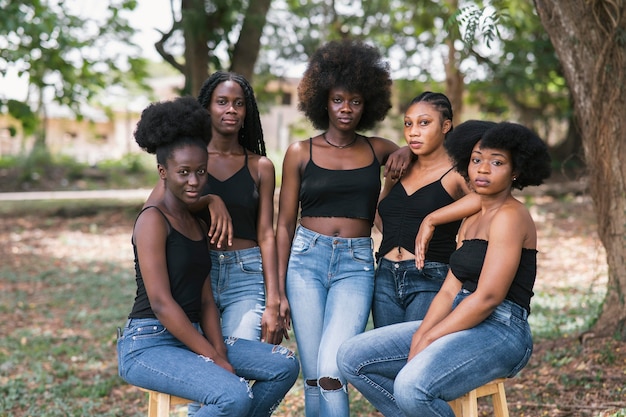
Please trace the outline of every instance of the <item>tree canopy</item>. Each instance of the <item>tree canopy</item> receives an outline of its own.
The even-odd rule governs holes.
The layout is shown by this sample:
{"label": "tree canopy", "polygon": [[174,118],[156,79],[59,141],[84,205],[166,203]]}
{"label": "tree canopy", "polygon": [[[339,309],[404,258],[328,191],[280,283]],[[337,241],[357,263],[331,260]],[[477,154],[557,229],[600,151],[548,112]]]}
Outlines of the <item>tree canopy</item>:
{"label": "tree canopy", "polygon": [[[133,0],[123,0],[111,2],[107,5],[104,20],[99,22],[90,17],[81,17],[65,2],[38,0],[27,2],[12,0],[0,0],[0,76],[5,77],[11,72],[27,79],[28,91],[24,101],[0,95],[0,112],[8,114],[21,121],[27,135],[35,132],[39,143],[45,141],[45,131],[36,128],[43,125],[38,121],[45,117],[45,103],[51,101],[68,107],[80,118],[82,114],[82,107],[106,87],[142,81],[146,76],[146,61],[139,57],[138,47],[130,40],[134,30],[120,12],[135,9],[137,2]],[[121,52],[121,46],[129,51],[125,54]]]}

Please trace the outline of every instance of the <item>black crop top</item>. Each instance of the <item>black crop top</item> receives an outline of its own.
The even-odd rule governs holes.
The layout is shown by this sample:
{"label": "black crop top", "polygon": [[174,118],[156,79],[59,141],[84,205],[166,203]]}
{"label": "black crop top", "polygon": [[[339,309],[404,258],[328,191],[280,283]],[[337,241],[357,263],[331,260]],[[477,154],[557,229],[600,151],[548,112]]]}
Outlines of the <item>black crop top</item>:
{"label": "black crop top", "polygon": [[[387,196],[381,200],[378,206],[378,211],[382,220],[383,228],[382,241],[377,256],[378,260],[395,247],[401,247],[414,254],[415,249],[415,239],[420,226],[425,216],[434,211],[455,201],[444,188],[441,180],[452,170],[448,170],[438,180],[418,189],[409,196],[399,180],[392,188]],[[456,237],[461,221],[456,221],[435,227],[434,233],[429,244],[425,259],[429,261],[448,263],[450,255],[456,248]]]}
{"label": "black crop top", "polygon": [[244,147],[245,162],[243,167],[229,178],[223,181],[221,181],[209,174],[207,184],[203,191],[203,195],[210,194],[218,195],[224,201],[232,220],[234,237],[237,238],[251,240],[257,242],[258,238],[257,233],[257,224],[259,204],[259,193],[258,188],[248,168],[248,154]]}
{"label": "black crop top", "polygon": [[373,225],[374,217],[381,184],[380,175],[380,165],[369,140],[365,138],[373,153],[373,161],[369,166],[347,170],[332,170],[319,167],[313,162],[312,151],[312,139],[309,139],[310,149],[310,158],[304,170],[302,177],[299,198],[301,203],[302,217],[337,217],[366,219]]}
{"label": "black crop top", "polygon": [[[166,241],[166,255],[167,269],[172,295],[174,299],[181,307],[191,322],[199,322],[201,315],[201,298],[202,288],[210,272],[211,263],[206,233],[202,233],[204,237],[198,241],[191,240],[173,228],[165,215],[156,206],[148,206],[141,211],[154,207],[162,214],[168,225],[168,233]],[[133,240],[133,245],[137,290],[135,300],[129,318],[157,318],[152,310],[144,284],[139,264],[136,245]]]}
{"label": "black crop top", "polygon": [[[450,267],[456,278],[463,282],[463,288],[473,292],[477,287],[479,278],[484,262],[488,245],[487,240],[477,239],[464,240],[462,245],[450,256]],[[537,250],[533,249],[523,248],[521,255],[520,262],[513,281],[505,298],[514,302],[524,308],[530,313],[530,302],[531,298],[534,294],[532,290],[534,285],[536,274],[536,264]]]}

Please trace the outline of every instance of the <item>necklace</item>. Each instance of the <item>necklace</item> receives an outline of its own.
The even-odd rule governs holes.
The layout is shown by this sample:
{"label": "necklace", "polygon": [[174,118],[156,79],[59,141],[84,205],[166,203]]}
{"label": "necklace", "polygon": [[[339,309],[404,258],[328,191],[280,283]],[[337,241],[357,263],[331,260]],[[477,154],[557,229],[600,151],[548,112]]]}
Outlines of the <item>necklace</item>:
{"label": "necklace", "polygon": [[326,137],[326,133],[325,131],[322,135],[322,136],[326,143],[327,143],[331,146],[336,148],[341,149],[349,147],[355,144],[357,139],[357,135],[355,133],[354,139],[350,142],[348,144],[342,145],[337,145],[330,142]]}

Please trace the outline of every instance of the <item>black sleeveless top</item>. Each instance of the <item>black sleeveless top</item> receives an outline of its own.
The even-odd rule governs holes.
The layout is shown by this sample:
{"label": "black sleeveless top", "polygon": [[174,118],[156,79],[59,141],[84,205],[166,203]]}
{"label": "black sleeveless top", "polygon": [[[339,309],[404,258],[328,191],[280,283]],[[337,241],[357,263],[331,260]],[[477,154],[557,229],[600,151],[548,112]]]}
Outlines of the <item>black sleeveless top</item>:
{"label": "black sleeveless top", "polygon": [[[455,201],[444,188],[441,181],[452,169],[446,172],[436,181],[426,185],[417,190],[409,196],[399,180],[392,188],[387,196],[381,200],[378,206],[378,211],[382,220],[383,228],[382,241],[377,256],[378,260],[395,247],[401,247],[414,254],[415,249],[415,239],[420,226],[424,218],[430,213]],[[450,254],[456,249],[456,238],[461,220],[435,227],[434,233],[429,243],[425,259],[429,261],[448,263]]]}
{"label": "black sleeveless top", "polygon": [[222,198],[227,208],[232,220],[234,237],[248,240],[257,241],[257,224],[259,204],[259,193],[258,188],[248,168],[248,153],[244,147],[245,162],[243,167],[229,178],[222,182],[209,174],[207,184],[203,191],[204,195],[209,193],[217,195]]}
{"label": "black sleeveless top", "polygon": [[369,166],[361,168],[346,170],[332,170],[319,167],[313,162],[312,149],[312,141],[310,137],[310,158],[302,175],[299,198],[301,203],[301,217],[338,217],[362,219],[366,219],[373,224],[381,184],[380,175],[380,166],[372,146],[368,139],[364,138],[372,150],[373,160]]}
{"label": "black sleeveless top", "polygon": [[[191,322],[199,322],[201,315],[201,298],[202,288],[210,272],[211,263],[206,233],[202,233],[203,239],[195,241],[188,238],[173,228],[164,213],[155,206],[150,206],[143,209],[140,213],[149,208],[155,208],[162,214],[168,225],[168,233],[166,241],[166,255],[167,269],[172,295],[174,299],[181,307]],[[137,288],[135,300],[129,318],[157,318],[152,310],[144,284],[139,264],[136,245],[133,240],[134,259]]]}
{"label": "black sleeveless top", "polygon": [[[462,245],[450,257],[450,267],[456,278],[463,282],[463,288],[473,292],[477,287],[479,278],[484,262],[488,245],[488,241],[480,239],[472,239],[470,240],[464,240]],[[533,249],[523,248],[521,255],[520,262],[513,281],[509,290],[505,298],[514,302],[524,308],[530,313],[530,302],[531,298],[534,294],[532,290],[534,285],[536,274],[536,264],[537,250]]]}

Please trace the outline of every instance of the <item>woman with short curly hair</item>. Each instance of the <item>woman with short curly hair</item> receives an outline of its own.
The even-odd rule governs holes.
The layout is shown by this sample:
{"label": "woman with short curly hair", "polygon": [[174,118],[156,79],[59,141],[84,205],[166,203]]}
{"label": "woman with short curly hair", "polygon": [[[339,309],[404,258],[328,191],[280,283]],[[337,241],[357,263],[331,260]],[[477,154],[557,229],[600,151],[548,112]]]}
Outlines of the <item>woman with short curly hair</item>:
{"label": "woman with short curly hair", "polygon": [[464,220],[459,231],[457,249],[450,257],[450,270],[440,290],[432,302],[423,320],[419,320],[386,326],[356,336],[343,344],[338,353],[339,366],[348,380],[386,417],[395,416],[454,417],[454,413],[448,402],[497,378],[512,377],[528,363],[533,347],[531,331],[527,320],[536,276],[537,238],[536,226],[526,206],[512,195],[512,189],[541,184],[550,174],[550,158],[545,143],[530,130],[519,124],[503,122],[494,126],[477,121],[468,121],[454,128],[445,145],[459,173],[467,179],[470,187],[480,198],[480,210]]}
{"label": "woman with short curly hair", "polygon": [[[391,81],[388,66],[376,48],[361,42],[346,40],[326,43],[313,54],[298,88],[299,107],[315,127],[324,132],[289,146],[284,158],[277,230],[279,281],[285,285],[305,381],[306,417],[349,416],[349,408],[346,382],[336,365],[336,351],[344,340],[363,331],[368,321],[374,285],[374,264],[371,234],[381,183],[381,167],[398,148],[394,142],[375,136],[369,137],[357,132],[372,128],[385,117],[391,106]],[[410,151],[403,149],[388,169],[394,173],[409,165]]]}

